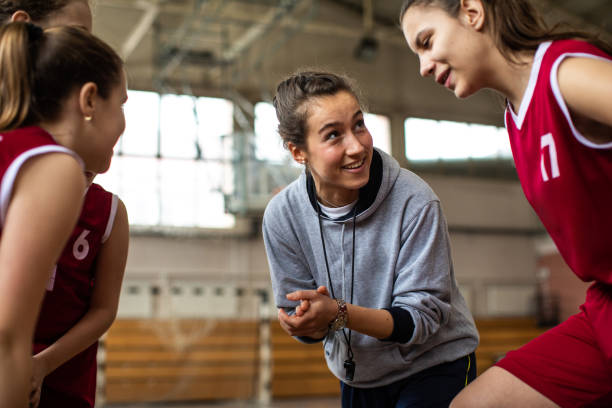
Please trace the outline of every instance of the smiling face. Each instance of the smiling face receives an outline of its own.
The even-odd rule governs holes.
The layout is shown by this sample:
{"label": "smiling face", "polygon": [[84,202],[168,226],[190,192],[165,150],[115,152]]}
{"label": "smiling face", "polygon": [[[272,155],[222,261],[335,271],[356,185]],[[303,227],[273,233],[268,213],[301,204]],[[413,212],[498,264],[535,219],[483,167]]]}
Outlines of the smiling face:
{"label": "smiling face", "polygon": [[454,92],[457,97],[464,98],[471,95],[485,86],[488,75],[483,63],[491,50],[492,44],[489,37],[484,30],[484,11],[480,2],[476,1],[464,1],[457,17],[452,16],[442,9],[434,5],[428,6],[419,5],[409,8],[404,15],[402,21],[402,31],[411,50],[419,56],[420,72],[422,76],[431,76],[439,84]]}
{"label": "smiling face", "polygon": [[87,134],[82,138],[84,143],[83,150],[86,152],[76,152],[81,154],[86,166],[86,171],[96,174],[103,173],[108,170],[113,154],[113,149],[122,133],[125,129],[125,119],[123,106],[127,100],[127,89],[126,85],[125,74],[122,74],[122,79],[119,84],[115,85],[107,98],[103,98],[98,95],[95,96],[95,110],[93,114],[87,130]]}
{"label": "smiling face", "polygon": [[305,145],[301,148],[291,143],[287,144],[295,160],[301,163],[305,162],[313,177],[318,194],[324,201],[338,206],[348,204],[358,199],[359,189],[367,184],[369,177],[369,172],[373,151],[373,145],[372,138],[364,123],[363,113],[357,99],[350,93],[343,90],[335,94],[315,97],[308,101],[304,107],[307,112],[307,131],[305,139]]}
{"label": "smiling face", "polygon": [[100,151],[106,154],[101,167],[96,169],[96,173],[102,173],[108,170],[113,154],[113,149],[119,138],[123,133],[126,125],[124,111],[123,107],[127,100],[127,82],[125,78],[125,74],[122,73],[122,79],[118,85],[113,88],[108,98],[100,100],[99,110],[100,118],[104,118],[99,125],[99,129],[101,144]]}

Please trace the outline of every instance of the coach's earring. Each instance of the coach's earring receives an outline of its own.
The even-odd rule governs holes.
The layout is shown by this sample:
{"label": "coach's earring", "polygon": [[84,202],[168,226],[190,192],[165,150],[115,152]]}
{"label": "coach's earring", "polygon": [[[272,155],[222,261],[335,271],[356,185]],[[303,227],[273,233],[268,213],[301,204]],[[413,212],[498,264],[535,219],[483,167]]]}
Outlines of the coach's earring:
{"label": "coach's earring", "polygon": [[85,121],[90,122],[92,121],[93,117],[94,116],[84,116]]}

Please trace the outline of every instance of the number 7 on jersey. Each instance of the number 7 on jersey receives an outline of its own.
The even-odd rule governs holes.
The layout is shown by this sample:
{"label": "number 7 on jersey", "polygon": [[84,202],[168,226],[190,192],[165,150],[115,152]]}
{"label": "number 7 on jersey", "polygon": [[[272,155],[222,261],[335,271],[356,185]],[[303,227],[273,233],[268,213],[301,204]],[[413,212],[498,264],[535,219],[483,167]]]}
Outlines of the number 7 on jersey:
{"label": "number 7 on jersey", "polygon": [[550,180],[548,173],[546,169],[545,160],[546,151],[548,152],[552,176],[553,179],[558,178],[560,174],[555,143],[551,132],[542,136],[541,137],[541,157],[540,164],[543,181],[546,182]]}

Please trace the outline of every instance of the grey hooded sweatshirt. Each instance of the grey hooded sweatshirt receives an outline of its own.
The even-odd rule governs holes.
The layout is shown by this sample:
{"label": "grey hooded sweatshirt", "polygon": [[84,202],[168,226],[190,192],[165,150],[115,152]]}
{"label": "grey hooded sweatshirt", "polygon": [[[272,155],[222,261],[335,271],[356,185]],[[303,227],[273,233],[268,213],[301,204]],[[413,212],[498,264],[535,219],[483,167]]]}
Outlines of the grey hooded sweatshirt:
{"label": "grey hooded sweatshirt", "polygon": [[[390,384],[435,365],[456,360],[473,352],[478,344],[478,334],[472,317],[455,281],[446,222],[437,197],[426,183],[412,172],[400,168],[396,160],[381,151],[374,150],[368,184],[361,189],[356,207],[355,244],[353,253],[353,216],[332,220],[322,215],[322,227],[332,283],[328,278],[319,226],[316,198],[312,177],[306,172],[275,196],[267,206],[263,220],[263,233],[276,305],[290,311],[298,304],[285,299],[285,294],[298,290],[315,289],[319,286],[333,287],[336,297],[364,307],[377,309],[400,308],[408,312],[414,326],[404,342],[381,340],[353,331],[350,339],[356,365],[354,381],[346,381],[344,363],[347,357],[347,343],[342,331],[331,332],[323,339],[325,356],[329,368],[336,377],[353,387],[368,388]],[[395,325],[404,323],[393,314]],[[354,281],[351,277],[351,266],[354,261]]]}

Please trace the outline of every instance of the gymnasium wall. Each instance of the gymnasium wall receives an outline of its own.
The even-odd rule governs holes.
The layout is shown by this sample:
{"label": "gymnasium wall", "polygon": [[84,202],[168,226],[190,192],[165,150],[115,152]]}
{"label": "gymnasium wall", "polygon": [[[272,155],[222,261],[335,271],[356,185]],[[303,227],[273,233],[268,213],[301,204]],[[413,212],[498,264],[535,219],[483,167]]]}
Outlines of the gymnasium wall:
{"label": "gymnasium wall", "polygon": [[584,303],[586,290],[592,284],[580,281],[565,262],[550,239],[538,243],[538,252],[540,255],[538,261],[538,275],[542,291],[552,296],[553,300],[558,302],[558,316],[561,321],[578,312],[580,304]]}
{"label": "gymnasium wall", "polygon": [[[241,223],[238,231],[218,236],[211,234],[171,234],[149,233],[139,230],[132,233],[125,281],[121,301],[119,315],[141,317],[161,316],[250,318],[257,315],[257,308],[270,289],[266,257],[260,230],[260,221]],[[538,258],[536,240],[542,233],[539,222],[525,200],[517,182],[436,176],[424,176],[442,201],[449,225],[456,277],[472,311],[477,316],[521,316],[533,314]]]}

